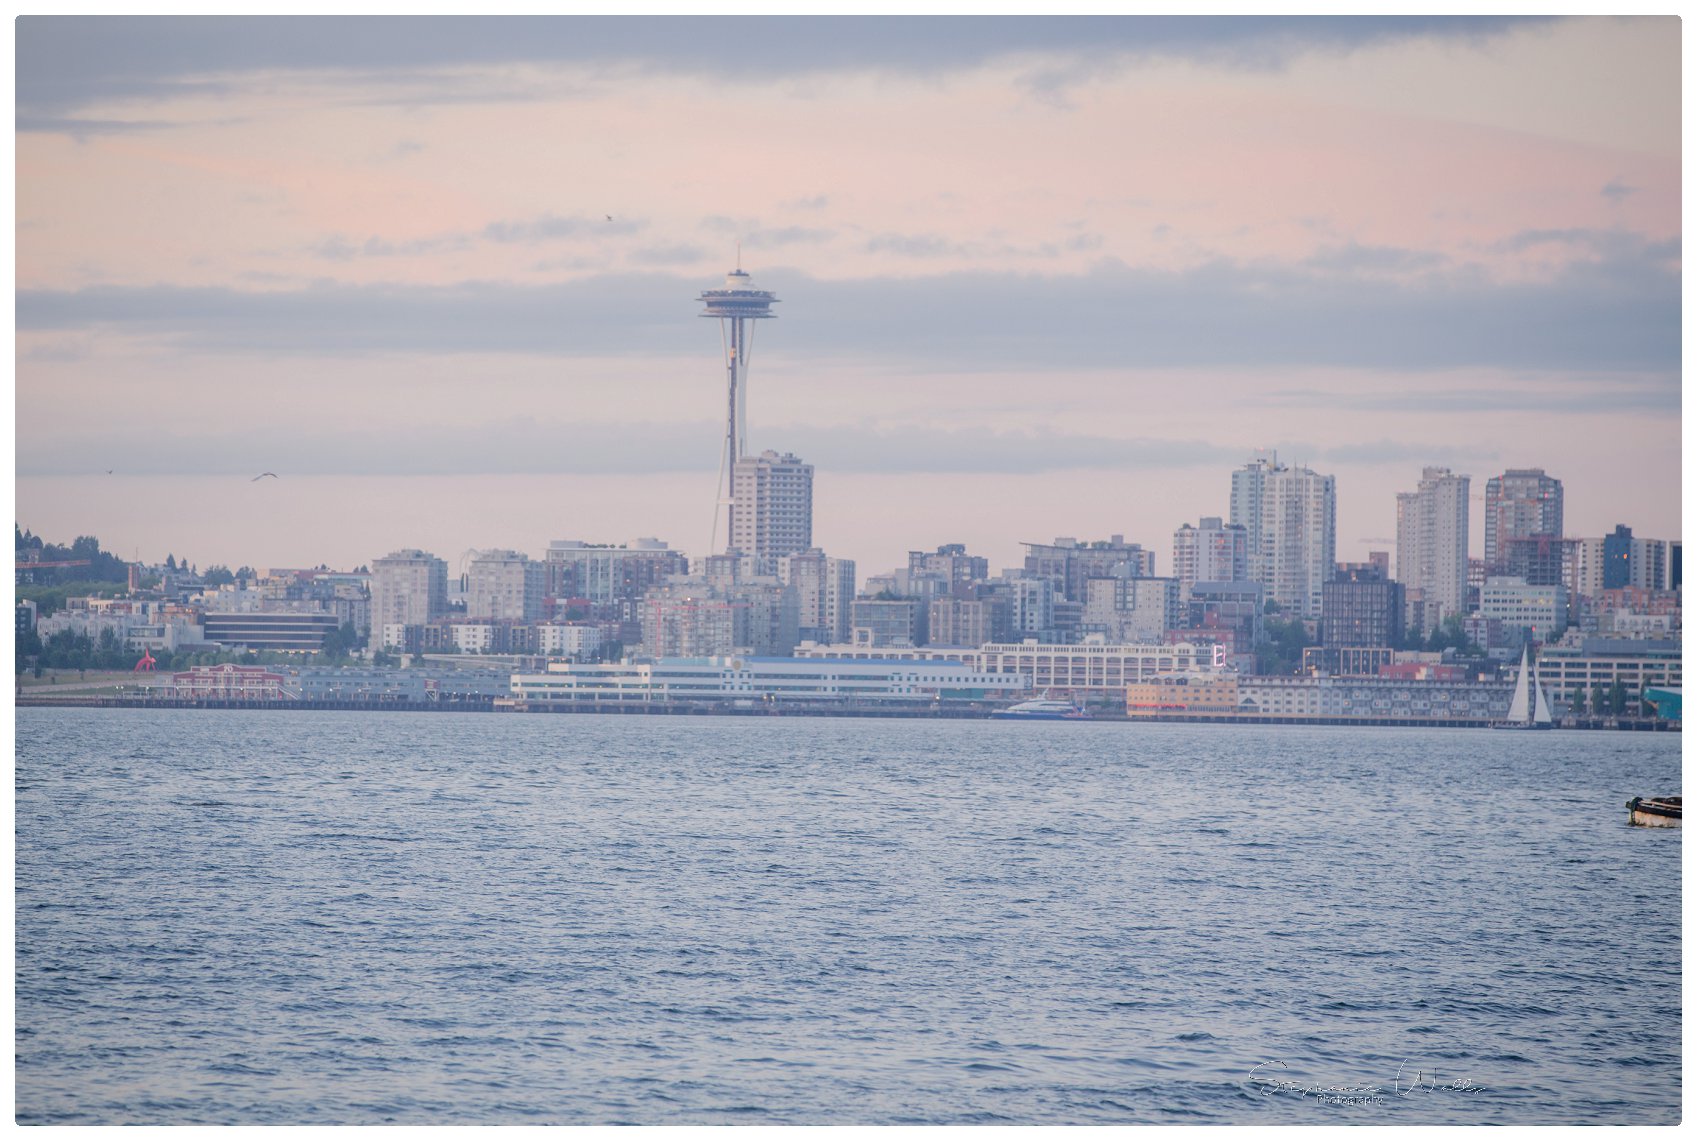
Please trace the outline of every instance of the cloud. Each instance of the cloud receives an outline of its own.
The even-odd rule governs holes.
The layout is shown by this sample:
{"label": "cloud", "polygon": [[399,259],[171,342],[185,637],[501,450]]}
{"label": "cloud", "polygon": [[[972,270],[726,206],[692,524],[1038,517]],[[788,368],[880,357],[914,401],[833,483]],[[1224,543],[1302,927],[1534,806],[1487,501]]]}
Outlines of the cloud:
{"label": "cloud", "polygon": [[471,243],[465,235],[449,234],[433,237],[397,242],[375,236],[369,237],[362,243],[354,243],[342,235],[335,235],[311,247],[309,251],[319,257],[335,261],[346,261],[361,257],[403,257],[422,256],[468,248]]}
{"label": "cloud", "polygon": [[816,244],[829,241],[836,235],[834,230],[793,226],[770,229],[756,229],[744,236],[742,245],[751,249],[774,248],[794,244]]}
{"label": "cloud", "polygon": [[[563,423],[513,417],[441,427],[413,427],[401,434],[377,430],[252,423],[215,433],[176,437],[170,433],[79,435],[73,442],[35,436],[19,442],[18,473],[27,476],[72,475],[113,466],[135,474],[248,474],[257,455],[283,475],[626,474],[708,471],[715,465],[723,427],[715,423]],[[1032,473],[1083,469],[1149,471],[1229,464],[1241,456],[1243,448],[1201,441],[1106,437],[1039,430],[998,432],[866,424],[762,428],[758,438],[796,453],[822,469],[843,472],[912,473]]]}
{"label": "cloud", "polygon": [[482,230],[482,237],[496,242],[533,244],[546,241],[591,236],[626,235],[640,232],[647,223],[617,217],[580,215],[561,217],[548,213],[537,218],[519,221],[500,221],[491,223]]}
{"label": "cloud", "polygon": [[[1321,271],[1299,264],[1214,262],[1183,271],[1160,271],[1104,259],[1086,273],[1063,275],[985,271],[827,281],[780,268],[762,270],[759,280],[785,302],[775,329],[763,332],[764,351],[940,371],[1049,368],[1332,367],[1422,371],[1474,366],[1570,373],[1677,373],[1681,359],[1679,244],[1612,234],[1581,259],[1535,280],[1491,281],[1478,272],[1442,270],[1408,276]],[[187,349],[325,354],[385,352],[514,352],[577,356],[690,354],[703,351],[693,300],[708,281],[659,273],[611,273],[543,286],[472,282],[446,287],[320,284],[297,290],[242,291],[220,288],[108,287],[16,293],[16,323],[19,330],[109,330],[165,339]]]}
{"label": "cloud", "polygon": [[652,266],[697,264],[707,259],[709,253],[700,247],[687,244],[676,244],[667,246],[642,247],[632,251],[629,256],[631,261],[639,265]]}
{"label": "cloud", "polygon": [[[1311,51],[1338,52],[1418,37],[1475,40],[1500,34],[1540,18],[1415,16],[1355,17],[698,17],[245,17],[23,16],[16,21],[16,106],[34,113],[124,99],[164,99],[180,94],[185,85],[224,81],[241,73],[290,71],[337,75],[398,76],[405,80],[468,68],[499,69],[515,64],[625,67],[645,73],[684,74],[758,83],[822,73],[885,72],[931,76],[975,68],[1000,60],[1054,56],[1071,57],[1071,64],[1037,69],[1030,85],[1060,98],[1071,76],[1124,61],[1170,58],[1258,68],[1276,67]],[[493,91],[482,81],[463,87],[413,83],[397,102],[528,97],[519,86]]]}
{"label": "cloud", "polygon": [[1601,189],[1600,194],[1611,201],[1617,203],[1638,192],[1641,188],[1624,184],[1618,177],[1613,179]]}
{"label": "cloud", "polygon": [[1321,271],[1351,274],[1405,273],[1430,270],[1444,266],[1448,261],[1443,255],[1433,252],[1383,246],[1362,245],[1351,242],[1344,244],[1323,247],[1302,261],[1304,267]]}
{"label": "cloud", "polygon": [[1253,398],[1258,405],[1276,407],[1320,407],[1374,413],[1446,413],[1467,414],[1535,411],[1542,415],[1656,412],[1678,414],[1682,396],[1679,373],[1672,372],[1659,376],[1578,376],[1565,379],[1540,375],[1490,386],[1451,387],[1434,385],[1387,385],[1382,390],[1343,392],[1293,388]]}
{"label": "cloud", "polygon": [[64,134],[81,143],[94,136],[120,135],[167,129],[183,125],[175,122],[102,119],[93,119],[65,116],[39,115],[18,115],[15,121],[15,130],[20,133]]}

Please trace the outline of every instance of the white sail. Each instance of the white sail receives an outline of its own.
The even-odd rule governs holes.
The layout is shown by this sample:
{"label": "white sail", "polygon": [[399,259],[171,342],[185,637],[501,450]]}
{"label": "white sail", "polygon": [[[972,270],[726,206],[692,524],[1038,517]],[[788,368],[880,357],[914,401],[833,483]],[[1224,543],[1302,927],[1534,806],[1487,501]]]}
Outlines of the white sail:
{"label": "white sail", "polygon": [[1545,692],[1534,676],[1532,681],[1535,697],[1535,711],[1533,720],[1535,724],[1552,724],[1552,713]]}
{"label": "white sail", "polygon": [[1530,701],[1529,686],[1530,671],[1528,650],[1523,653],[1523,660],[1507,717],[1508,722],[1523,723],[1529,720]]}

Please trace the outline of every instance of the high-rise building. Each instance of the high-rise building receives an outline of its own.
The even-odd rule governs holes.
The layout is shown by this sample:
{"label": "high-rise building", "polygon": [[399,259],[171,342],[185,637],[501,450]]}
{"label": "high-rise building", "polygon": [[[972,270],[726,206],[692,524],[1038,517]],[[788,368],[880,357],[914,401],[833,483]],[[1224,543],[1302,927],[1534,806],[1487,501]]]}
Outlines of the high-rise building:
{"label": "high-rise building", "polygon": [[796,591],[798,611],[798,636],[800,640],[829,644],[845,643],[849,636],[850,605],[855,596],[856,573],[854,560],[833,558],[817,548],[777,559],[778,579]]}
{"label": "high-rise building", "polygon": [[1658,591],[1668,589],[1668,542],[1661,540],[1634,537],[1632,542],[1628,585],[1647,590]]}
{"label": "high-rise building", "polygon": [[1005,642],[1009,636],[1009,607],[1006,600],[997,598],[974,599],[947,597],[934,599],[930,604],[926,644],[936,646],[976,647],[989,643]]}
{"label": "high-rise building", "polygon": [[1099,578],[1088,581],[1081,633],[1102,634],[1110,644],[1119,644],[1161,641],[1168,630],[1181,626],[1178,581],[1173,578]]}
{"label": "high-rise building", "polygon": [[652,657],[706,657],[742,654],[757,656],[790,656],[797,644],[798,616],[795,591],[773,579],[716,585],[702,578],[678,577],[648,590],[641,602],[642,653]]}
{"label": "high-rise building", "polygon": [[950,595],[966,598],[970,585],[990,578],[988,560],[980,556],[967,555],[964,544],[946,544],[938,547],[935,552],[909,551],[908,571],[910,575],[929,574],[940,575],[948,581]]}
{"label": "high-rise building", "polygon": [[1468,540],[1469,476],[1452,474],[1447,467],[1426,467],[1416,491],[1397,494],[1397,578],[1409,596],[1409,629],[1424,631],[1434,629],[1449,615],[1465,615],[1468,584]]}
{"label": "high-rise building", "polygon": [[1023,543],[1027,550],[1024,569],[1027,575],[1053,579],[1059,588],[1063,599],[1081,604],[1087,599],[1087,581],[1093,578],[1153,577],[1155,570],[1154,552],[1143,549],[1140,544],[1125,542],[1123,535],[1115,534],[1110,539],[1085,542],[1069,537],[1057,538],[1053,544]]}
{"label": "high-rise building", "polygon": [[757,456],[739,458],[734,469],[735,504],[731,549],[758,559],[773,559],[800,553],[812,548],[812,487],[814,468],[794,455],[768,450]]}
{"label": "high-rise building", "polygon": [[1342,569],[1324,585],[1320,643],[1326,647],[1382,647],[1394,649],[1400,647],[1404,636],[1404,604],[1402,584],[1390,580],[1375,567],[1365,564],[1353,564],[1350,569]]}
{"label": "high-rise building", "polygon": [[1602,560],[1601,585],[1604,590],[1616,589],[1632,585],[1631,562],[1634,542],[1631,528],[1624,525],[1617,525],[1614,531],[1602,538]]}
{"label": "high-rise building", "polygon": [[1561,480],[1549,476],[1540,468],[1510,470],[1487,481],[1485,502],[1484,559],[1489,573],[1498,574],[1508,557],[1507,543],[1511,540],[1541,536],[1559,538],[1563,535],[1563,489]]}
{"label": "high-rise building", "polygon": [[1498,547],[1499,559],[1494,575],[1520,578],[1532,585],[1564,584],[1571,589],[1576,580],[1579,551],[1582,540],[1544,535],[1508,538]]}
{"label": "high-rise building", "polygon": [[403,549],[372,561],[370,617],[373,649],[384,649],[386,644],[384,632],[387,627],[422,626],[443,615],[447,607],[447,567],[444,560],[418,549]]}
{"label": "high-rise building", "polygon": [[545,567],[521,552],[497,549],[481,551],[472,558],[467,566],[466,599],[466,618],[471,619],[534,621],[543,617]]}
{"label": "high-rise building", "polygon": [[1256,460],[1232,474],[1232,523],[1245,527],[1249,580],[1264,584],[1268,597],[1286,611],[1307,619],[1320,618],[1323,584],[1333,575],[1336,551],[1336,478],[1320,475],[1307,468],[1288,468],[1266,460]]}
{"label": "high-rise building", "polygon": [[1276,453],[1272,459],[1258,458],[1232,473],[1229,519],[1232,524],[1243,527],[1246,535],[1247,554],[1252,576],[1261,565],[1259,561],[1263,536],[1261,514],[1267,477],[1278,468]]}
{"label": "high-rise building", "polygon": [[1173,561],[1173,577],[1178,579],[1181,603],[1188,601],[1192,585],[1199,581],[1242,581],[1248,579],[1248,537],[1246,528],[1238,524],[1223,524],[1219,517],[1203,517],[1196,528],[1185,522],[1174,534]]}

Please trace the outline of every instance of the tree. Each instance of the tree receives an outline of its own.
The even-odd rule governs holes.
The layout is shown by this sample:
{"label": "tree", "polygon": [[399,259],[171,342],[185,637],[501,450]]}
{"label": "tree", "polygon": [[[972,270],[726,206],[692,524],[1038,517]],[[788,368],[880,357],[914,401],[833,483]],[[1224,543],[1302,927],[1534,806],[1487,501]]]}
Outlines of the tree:
{"label": "tree", "polygon": [[1577,717],[1584,717],[1586,710],[1585,692],[1583,685],[1576,685],[1570,704],[1573,715]]}
{"label": "tree", "polygon": [[1609,692],[1609,707],[1611,715],[1618,717],[1624,714],[1626,706],[1626,692],[1621,682],[1617,679],[1612,685]]}
{"label": "tree", "polygon": [[166,568],[173,571],[177,569],[177,565],[173,555],[168,553],[165,563]]}
{"label": "tree", "polygon": [[1305,624],[1299,617],[1285,620],[1274,617],[1264,619],[1262,636],[1255,646],[1257,672],[1264,675],[1294,675],[1300,669],[1303,649],[1310,644]]}
{"label": "tree", "polygon": [[216,564],[208,568],[203,577],[203,581],[207,587],[214,588],[234,582],[235,576],[228,568],[220,564]]}
{"label": "tree", "polygon": [[1593,686],[1590,707],[1594,715],[1601,716],[1605,711],[1607,699],[1603,688],[1600,683]]}

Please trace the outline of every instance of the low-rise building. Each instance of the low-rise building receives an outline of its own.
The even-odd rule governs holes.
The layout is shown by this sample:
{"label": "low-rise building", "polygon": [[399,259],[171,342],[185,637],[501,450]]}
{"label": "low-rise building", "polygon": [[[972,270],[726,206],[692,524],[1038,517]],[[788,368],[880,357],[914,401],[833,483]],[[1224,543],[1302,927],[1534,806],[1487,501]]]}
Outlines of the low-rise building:
{"label": "low-rise building", "polygon": [[1025,678],[978,672],[963,663],[907,660],[812,660],[754,657],[713,657],[613,664],[551,663],[543,674],[515,674],[511,680],[512,697],[530,707],[545,707],[550,703],[583,702],[647,703],[673,701],[746,702],[831,702],[864,701],[917,703],[944,700],[979,701],[1022,697],[1030,688]]}
{"label": "low-rise building", "polygon": [[298,693],[285,685],[285,675],[262,666],[250,666],[226,663],[217,665],[195,667],[189,670],[173,673],[168,692],[172,697],[194,699],[281,701],[297,697]]}

